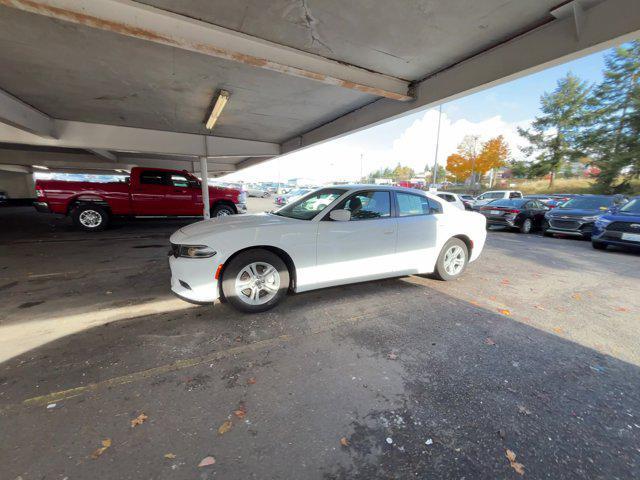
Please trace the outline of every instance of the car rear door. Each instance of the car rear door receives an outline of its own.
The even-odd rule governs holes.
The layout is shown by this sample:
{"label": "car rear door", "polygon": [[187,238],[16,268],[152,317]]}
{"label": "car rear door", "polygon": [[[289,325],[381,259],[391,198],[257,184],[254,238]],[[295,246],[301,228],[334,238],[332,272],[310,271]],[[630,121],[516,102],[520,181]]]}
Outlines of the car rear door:
{"label": "car rear door", "polygon": [[316,276],[319,287],[369,279],[392,274],[396,270],[395,255],[397,228],[396,218],[392,214],[392,199],[390,190],[378,190],[372,189],[357,192],[340,202],[334,209],[346,209],[351,211],[351,221],[334,221],[330,219],[328,211],[319,223],[317,241],[317,260]]}
{"label": "car rear door", "polygon": [[398,216],[398,239],[396,247],[396,253],[397,271],[401,274],[408,274],[428,272],[432,271],[439,252],[436,249],[438,237],[438,224],[445,222],[442,212],[442,206],[436,201],[423,195],[401,192],[395,192]]}
{"label": "car rear door", "polygon": [[169,189],[168,180],[168,172],[159,170],[141,170],[139,180],[134,186],[132,183],[131,195],[133,206],[134,215],[168,215],[171,208],[166,198]]}

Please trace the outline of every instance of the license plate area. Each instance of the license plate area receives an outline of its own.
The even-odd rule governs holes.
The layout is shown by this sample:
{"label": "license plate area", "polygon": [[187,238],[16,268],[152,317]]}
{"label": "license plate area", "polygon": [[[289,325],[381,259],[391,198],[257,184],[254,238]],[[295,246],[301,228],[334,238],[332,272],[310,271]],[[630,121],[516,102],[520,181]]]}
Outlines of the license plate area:
{"label": "license plate area", "polygon": [[622,233],[621,238],[623,239],[621,240],[626,240],[636,242],[640,242],[640,234],[628,233]]}

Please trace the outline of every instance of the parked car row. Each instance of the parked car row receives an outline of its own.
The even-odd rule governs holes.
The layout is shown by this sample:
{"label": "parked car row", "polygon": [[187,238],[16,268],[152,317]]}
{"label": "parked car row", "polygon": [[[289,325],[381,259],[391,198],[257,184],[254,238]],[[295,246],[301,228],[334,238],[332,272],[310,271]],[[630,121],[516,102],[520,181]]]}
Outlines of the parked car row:
{"label": "parked car row", "polygon": [[538,229],[546,236],[559,235],[590,239],[594,248],[603,249],[610,245],[640,248],[640,196],[629,199],[621,195],[582,195],[568,194],[564,196],[567,200],[560,202],[541,195],[533,195],[520,198],[498,199],[484,205],[478,210],[487,218],[487,227],[500,226],[517,230],[524,234]]}

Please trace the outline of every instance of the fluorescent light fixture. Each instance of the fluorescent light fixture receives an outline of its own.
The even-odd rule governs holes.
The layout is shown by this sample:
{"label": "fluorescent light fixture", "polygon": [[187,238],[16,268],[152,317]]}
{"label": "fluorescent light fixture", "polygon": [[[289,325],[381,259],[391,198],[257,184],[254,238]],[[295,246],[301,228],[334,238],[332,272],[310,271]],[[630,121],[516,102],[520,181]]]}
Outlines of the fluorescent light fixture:
{"label": "fluorescent light fixture", "polygon": [[37,165],[32,165],[32,169],[33,168],[41,170],[49,170],[49,168],[45,166]]}
{"label": "fluorescent light fixture", "polygon": [[210,115],[206,123],[206,128],[209,130],[213,129],[225,106],[230,96],[229,92],[225,90],[221,90],[219,93]]}

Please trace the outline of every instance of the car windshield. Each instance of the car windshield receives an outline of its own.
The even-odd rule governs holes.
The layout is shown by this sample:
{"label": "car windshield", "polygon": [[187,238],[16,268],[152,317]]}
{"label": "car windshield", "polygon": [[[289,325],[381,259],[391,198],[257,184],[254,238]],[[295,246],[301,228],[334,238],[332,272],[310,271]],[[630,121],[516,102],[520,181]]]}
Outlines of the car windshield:
{"label": "car windshield", "polygon": [[288,205],[272,213],[276,215],[302,220],[309,220],[313,218],[335,200],[347,191],[343,189],[323,189],[311,193]]}
{"label": "car windshield", "polygon": [[597,210],[606,210],[612,206],[614,202],[613,197],[575,197],[559,206],[562,209],[574,209]]}
{"label": "car windshield", "polygon": [[504,199],[500,200],[497,200],[490,202],[489,206],[508,207],[519,207],[525,202],[521,199]]}
{"label": "car windshield", "polygon": [[633,214],[640,214],[640,198],[635,198],[630,201],[621,208],[620,209],[621,212]]}

